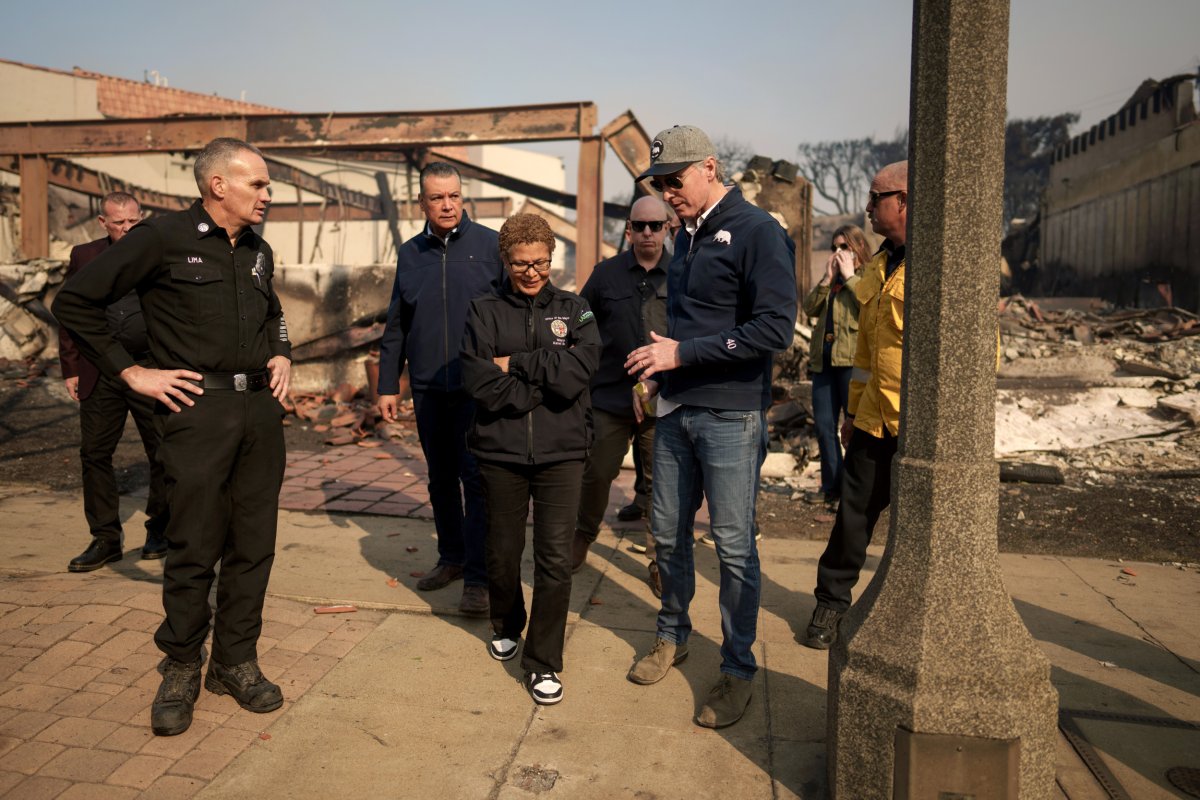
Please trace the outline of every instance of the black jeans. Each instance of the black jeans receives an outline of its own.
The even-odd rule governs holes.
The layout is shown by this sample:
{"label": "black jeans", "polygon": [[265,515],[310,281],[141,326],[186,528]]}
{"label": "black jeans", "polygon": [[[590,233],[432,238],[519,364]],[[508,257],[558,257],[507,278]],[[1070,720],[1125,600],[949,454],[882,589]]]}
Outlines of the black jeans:
{"label": "black jeans", "polygon": [[165,561],[163,589],[164,620],[154,636],[158,648],[176,660],[187,662],[199,658],[210,620],[209,594],[218,562],[221,566],[213,627],[212,658],[221,664],[237,664],[257,657],[257,641],[261,631],[263,602],[274,556],[279,493],[285,465],[285,449],[281,421],[284,410],[267,389],[243,391],[209,389],[178,413],[161,410],[163,437],[159,450],[170,494],[170,521],[166,533],[170,548]]}
{"label": "black jeans", "polygon": [[[573,460],[541,465],[520,465],[480,460],[479,464],[486,492],[488,520],[486,547],[492,627],[495,633],[516,640],[528,622],[529,626],[522,655],[521,667],[528,672],[561,671],[566,622],[571,592],[571,549],[579,501],[583,460]],[[532,609],[527,615],[521,581],[521,560],[525,545],[525,531],[531,497],[533,501],[533,545],[534,571]]]}
{"label": "black jeans", "polygon": [[414,410],[418,433],[428,470],[430,503],[433,511],[438,540],[439,565],[463,566],[465,585],[485,586],[487,582],[484,552],[487,524],[482,480],[476,460],[467,448],[466,437],[474,416],[474,401],[464,392],[413,390]]}
{"label": "black jeans", "polygon": [[120,546],[123,532],[119,512],[119,494],[112,459],[123,433],[128,415],[132,413],[150,466],[150,481],[146,512],[148,519],[146,523],[147,535],[162,534],[168,522],[168,509],[163,471],[156,453],[161,436],[157,428],[154,413],[156,401],[127,388],[119,381],[101,375],[91,393],[80,402],[81,456],[84,512],[92,536]]}
{"label": "black jeans", "polygon": [[818,605],[845,612],[851,604],[851,591],[858,581],[875,526],[881,513],[890,503],[892,461],[897,451],[897,439],[884,430],[884,438],[878,438],[855,428],[844,457],[842,493],[833,530],[826,547],[819,561],[815,594]]}
{"label": "black jeans", "polygon": [[632,436],[636,452],[640,452],[644,467],[647,493],[651,491],[653,477],[654,417],[648,417],[639,425],[632,417],[624,418],[593,407],[594,438],[584,468],[578,518],[575,528],[592,542],[596,540],[608,503],[612,484],[618,475]]}

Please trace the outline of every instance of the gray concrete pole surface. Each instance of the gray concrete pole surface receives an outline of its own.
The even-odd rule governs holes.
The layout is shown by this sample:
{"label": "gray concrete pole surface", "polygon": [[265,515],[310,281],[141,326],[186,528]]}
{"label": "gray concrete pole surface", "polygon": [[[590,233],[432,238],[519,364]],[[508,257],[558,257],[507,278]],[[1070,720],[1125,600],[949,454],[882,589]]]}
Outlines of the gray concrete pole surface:
{"label": "gray concrete pole surface", "polygon": [[910,204],[904,321],[905,332],[899,452],[893,473],[891,529],[878,573],[844,620],[829,662],[828,765],[831,791],[838,800],[913,796],[912,791],[976,793],[974,797],[1050,798],[1054,788],[1057,694],[1049,682],[1049,664],[1018,616],[1002,582],[997,555],[998,472],[993,455],[998,282],[1000,254],[1009,0],[915,0],[910,115]]}

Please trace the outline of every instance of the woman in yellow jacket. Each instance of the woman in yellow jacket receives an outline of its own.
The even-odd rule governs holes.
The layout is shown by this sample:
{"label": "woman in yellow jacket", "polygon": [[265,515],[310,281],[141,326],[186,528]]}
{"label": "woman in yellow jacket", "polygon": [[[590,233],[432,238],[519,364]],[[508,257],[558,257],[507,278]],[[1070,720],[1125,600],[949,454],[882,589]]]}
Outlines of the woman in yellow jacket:
{"label": "woman in yellow jacket", "polygon": [[803,308],[806,315],[817,318],[810,345],[809,373],[812,381],[813,413],[821,463],[821,483],[819,492],[810,492],[805,499],[813,503],[835,504],[840,496],[842,476],[842,450],[838,435],[841,416],[847,412],[851,375],[855,353],[858,328],[859,301],[854,292],[863,268],[869,260],[868,244],[862,230],[855,225],[845,225],[835,230],[823,278],[804,299]]}

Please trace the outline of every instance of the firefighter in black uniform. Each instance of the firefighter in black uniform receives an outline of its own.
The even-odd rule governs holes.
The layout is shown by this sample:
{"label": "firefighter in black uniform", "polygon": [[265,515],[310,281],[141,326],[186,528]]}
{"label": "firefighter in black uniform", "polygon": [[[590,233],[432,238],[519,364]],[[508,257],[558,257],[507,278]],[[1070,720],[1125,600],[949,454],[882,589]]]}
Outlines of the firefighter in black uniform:
{"label": "firefighter in black uniform", "polygon": [[[158,422],[163,434],[158,453],[165,471],[170,503],[163,595],[165,618],[154,637],[164,654],[163,680],[151,709],[152,729],[158,735],[176,735],[188,729],[200,687],[202,647],[210,627],[209,593],[220,562],[211,659],[203,685],[217,694],[231,694],[242,707],[255,712],[273,711],[283,703],[280,688],[263,677],[256,660],[262,608],[274,555],[278,497],[285,465],[281,404],[290,384],[290,345],[280,303],[272,288],[272,249],[249,227],[261,223],[270,200],[268,168],[259,150],[242,141],[224,138],[211,141],[196,158],[195,173],[202,197],[186,210],[152,218],[132,228],[118,247],[109,248],[63,286],[52,309],[82,350],[105,374],[158,401]],[[139,366],[108,330],[105,307],[136,289],[146,321],[155,369]]]}

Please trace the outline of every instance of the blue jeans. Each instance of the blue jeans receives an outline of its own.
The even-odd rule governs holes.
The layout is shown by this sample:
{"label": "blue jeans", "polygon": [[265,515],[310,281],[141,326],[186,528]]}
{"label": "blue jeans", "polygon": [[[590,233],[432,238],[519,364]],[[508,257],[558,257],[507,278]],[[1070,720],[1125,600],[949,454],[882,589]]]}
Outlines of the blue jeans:
{"label": "blue jeans", "polygon": [[438,540],[438,565],[461,566],[464,571],[464,586],[487,586],[487,576],[484,553],[487,524],[483,482],[476,459],[467,449],[466,436],[474,415],[474,401],[465,391],[451,392],[413,390],[414,410],[420,442],[428,467],[430,503],[433,511]]}
{"label": "blue jeans", "polygon": [[749,681],[758,669],[751,648],[755,640],[761,588],[760,567],[754,533],[755,508],[761,467],[767,450],[767,430],[764,411],[736,411],[683,406],[656,422],[652,523],[663,590],[657,624],[657,637],[676,644],[685,644],[692,630],[688,609],[695,592],[694,549],[694,520],[702,499],[707,498],[713,538],[720,564],[719,602],[722,628],[721,672]]}
{"label": "blue jeans", "polygon": [[840,421],[848,406],[851,367],[833,367],[826,365],[823,371],[811,374],[814,426],[819,447],[821,474],[821,492],[829,496],[840,497],[843,475],[843,455],[839,438]]}

